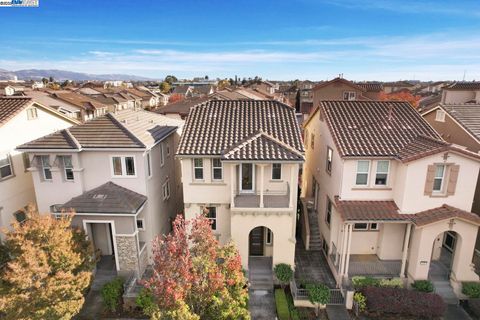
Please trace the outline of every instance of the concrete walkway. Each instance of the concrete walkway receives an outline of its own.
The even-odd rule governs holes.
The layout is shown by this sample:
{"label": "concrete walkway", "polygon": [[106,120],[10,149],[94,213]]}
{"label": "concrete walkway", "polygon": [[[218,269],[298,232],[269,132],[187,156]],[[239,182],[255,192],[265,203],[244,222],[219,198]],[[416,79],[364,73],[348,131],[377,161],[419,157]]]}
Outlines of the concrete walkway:
{"label": "concrete walkway", "polygon": [[349,320],[351,319],[349,314],[345,306],[343,305],[327,305],[326,307],[326,311],[329,319],[332,320]]}
{"label": "concrete walkway", "polygon": [[256,290],[258,291],[249,291],[249,309],[251,316],[252,320],[276,320],[276,309],[275,305],[274,294],[271,292]]}
{"label": "concrete walkway", "polygon": [[447,305],[447,309],[445,314],[443,318],[445,320],[470,320],[472,319],[465,310],[461,307],[457,305],[448,304],[450,305]]}

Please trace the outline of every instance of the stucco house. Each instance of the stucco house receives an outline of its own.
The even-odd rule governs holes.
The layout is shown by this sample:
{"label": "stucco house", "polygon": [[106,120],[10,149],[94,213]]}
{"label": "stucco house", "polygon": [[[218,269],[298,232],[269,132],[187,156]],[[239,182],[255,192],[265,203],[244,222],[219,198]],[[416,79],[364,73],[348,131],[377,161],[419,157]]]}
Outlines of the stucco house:
{"label": "stucco house", "polygon": [[79,122],[66,116],[52,108],[45,106],[26,97],[0,97],[0,228],[9,227],[13,219],[23,220],[23,211],[27,205],[35,205],[35,193],[32,177],[28,169],[30,165],[29,158],[15,149],[17,145],[27,142],[58,130],[67,128]]}
{"label": "stucco house", "polygon": [[73,209],[75,213],[72,224],[86,231],[104,265],[109,265],[120,274],[133,274],[139,277],[145,271],[151,251],[151,241],[155,236],[169,233],[171,219],[182,210],[182,201],[179,165],[174,155],[183,121],[171,119],[161,115],[141,110],[123,110],[115,113],[109,113],[80,125],[65,129],[21,145],[16,149],[28,153],[33,177],[38,208],[41,213],[50,212],[59,216]]}
{"label": "stucco house", "polygon": [[442,96],[441,103],[446,104],[480,104],[480,82],[476,81],[469,82],[463,81],[461,82],[455,82],[443,87],[442,88]]}
{"label": "stucco house", "polygon": [[322,82],[313,87],[313,106],[317,107],[320,101],[327,100],[342,100],[346,101],[365,100],[371,100],[370,96],[373,98],[378,99],[377,95],[384,88],[376,84],[355,83],[341,77],[337,77],[329,81]]}
{"label": "stucco house", "polygon": [[480,218],[469,211],[472,205],[480,164],[480,155],[443,141],[436,131],[406,102],[362,101],[321,101],[305,125],[306,164],[304,168],[302,193],[316,221],[309,221],[319,225],[323,248],[329,265],[339,285],[347,284],[351,276],[360,275],[400,277],[409,282],[422,279],[431,279],[442,285],[452,286],[455,293],[460,294],[462,281],[480,281],[472,263]]}
{"label": "stucco house", "polygon": [[304,160],[304,150],[299,127],[296,121],[294,109],[277,101],[269,100],[260,101],[250,100],[211,100],[191,108],[176,155],[181,162],[186,219],[205,213],[212,221],[212,227],[221,244],[233,240],[240,251],[243,267],[251,272],[256,266],[255,261],[264,261],[271,269],[273,264],[283,263],[294,264],[298,175],[300,166]]}

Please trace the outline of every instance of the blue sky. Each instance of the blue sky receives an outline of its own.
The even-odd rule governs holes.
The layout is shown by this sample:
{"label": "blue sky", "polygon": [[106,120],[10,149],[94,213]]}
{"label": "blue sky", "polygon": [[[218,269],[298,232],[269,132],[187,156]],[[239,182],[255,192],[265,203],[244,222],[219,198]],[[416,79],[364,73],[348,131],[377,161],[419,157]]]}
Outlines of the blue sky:
{"label": "blue sky", "polygon": [[126,73],[158,78],[173,74],[181,78],[208,75],[212,78],[260,76],[267,79],[330,79],[341,73],[351,80],[390,80],[405,79],[438,80],[444,79],[461,80],[466,72],[465,80],[480,80],[480,0],[331,0],[269,1],[219,0],[95,1],[91,0],[69,1],[40,0],[40,8],[0,8],[0,68],[9,70],[30,69],[58,69],[92,73]]}

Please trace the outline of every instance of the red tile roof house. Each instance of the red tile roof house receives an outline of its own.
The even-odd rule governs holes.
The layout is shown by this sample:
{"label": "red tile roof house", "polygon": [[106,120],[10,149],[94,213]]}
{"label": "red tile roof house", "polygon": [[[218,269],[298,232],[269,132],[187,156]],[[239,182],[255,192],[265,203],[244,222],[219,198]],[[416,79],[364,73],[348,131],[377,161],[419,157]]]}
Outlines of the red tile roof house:
{"label": "red tile roof house", "polygon": [[323,250],[327,257],[327,262],[339,286],[348,284],[352,276],[399,277],[410,283],[415,280],[429,279],[446,288],[445,298],[457,301],[454,294],[461,296],[461,281],[479,281],[479,277],[472,264],[480,217],[470,212],[480,165],[480,155],[444,141],[436,131],[406,102],[366,101],[321,101],[304,126],[305,131],[306,161],[303,173],[302,195],[305,199],[309,214],[304,217],[312,227],[319,226],[319,234],[301,235],[305,238],[317,236],[321,238]]}

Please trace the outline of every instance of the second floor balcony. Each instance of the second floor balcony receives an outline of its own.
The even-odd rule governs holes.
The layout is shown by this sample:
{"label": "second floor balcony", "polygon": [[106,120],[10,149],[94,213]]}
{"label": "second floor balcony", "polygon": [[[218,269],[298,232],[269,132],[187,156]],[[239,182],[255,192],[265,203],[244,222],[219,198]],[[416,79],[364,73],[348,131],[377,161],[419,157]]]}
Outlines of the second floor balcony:
{"label": "second floor balcony", "polygon": [[281,191],[263,190],[263,192],[257,191],[250,193],[243,193],[239,191],[235,191],[234,200],[234,206],[240,208],[289,208],[290,196],[290,187],[288,182],[284,182],[285,190]]}

